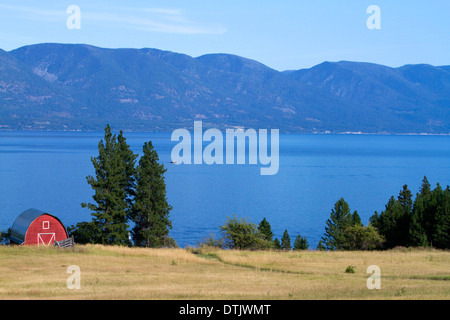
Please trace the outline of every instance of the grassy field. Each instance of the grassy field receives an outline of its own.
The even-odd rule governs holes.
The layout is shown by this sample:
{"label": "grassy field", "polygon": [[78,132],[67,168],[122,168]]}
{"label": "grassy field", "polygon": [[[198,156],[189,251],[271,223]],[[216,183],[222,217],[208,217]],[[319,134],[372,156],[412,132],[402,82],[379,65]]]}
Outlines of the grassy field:
{"label": "grassy field", "polygon": [[[382,252],[269,252],[229,251],[210,249],[151,249],[93,246],[77,246],[74,250],[69,249],[26,247],[0,247],[0,299],[208,299],[265,299],[450,299],[450,252],[420,249],[399,249]],[[369,276],[366,272],[369,265],[378,265],[381,271],[381,290],[368,290],[366,283]],[[69,265],[78,265],[81,271],[81,289],[68,290],[67,279],[72,275],[66,272]],[[347,266],[352,266],[356,273],[345,273]]]}

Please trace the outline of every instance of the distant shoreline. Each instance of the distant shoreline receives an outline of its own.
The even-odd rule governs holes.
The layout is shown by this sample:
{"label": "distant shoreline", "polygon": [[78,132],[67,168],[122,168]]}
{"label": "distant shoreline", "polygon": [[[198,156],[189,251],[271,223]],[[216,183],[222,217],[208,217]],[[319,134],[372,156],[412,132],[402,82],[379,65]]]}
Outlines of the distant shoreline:
{"label": "distant shoreline", "polygon": [[[450,133],[410,133],[401,133],[379,132],[375,133],[367,132],[317,132],[284,132],[280,131],[280,134],[287,135],[367,135],[390,136],[450,136]],[[14,130],[0,129],[0,133],[40,133],[97,133],[102,134],[102,131],[98,130]],[[130,133],[164,133],[171,134],[173,131],[144,131],[122,130],[123,132]],[[182,128],[190,130],[187,126]]]}

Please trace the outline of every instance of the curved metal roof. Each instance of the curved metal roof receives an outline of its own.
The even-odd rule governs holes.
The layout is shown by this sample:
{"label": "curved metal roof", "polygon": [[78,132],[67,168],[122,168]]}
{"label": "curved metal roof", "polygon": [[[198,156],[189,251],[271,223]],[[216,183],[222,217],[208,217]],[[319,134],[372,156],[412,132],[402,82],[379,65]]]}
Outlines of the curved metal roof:
{"label": "curved metal roof", "polygon": [[42,215],[46,214],[51,216],[61,222],[59,219],[48,213],[46,213],[36,209],[28,209],[21,214],[15,221],[11,230],[10,240],[15,243],[19,244],[23,244],[25,240],[25,236],[28,229],[32,222],[37,218]]}

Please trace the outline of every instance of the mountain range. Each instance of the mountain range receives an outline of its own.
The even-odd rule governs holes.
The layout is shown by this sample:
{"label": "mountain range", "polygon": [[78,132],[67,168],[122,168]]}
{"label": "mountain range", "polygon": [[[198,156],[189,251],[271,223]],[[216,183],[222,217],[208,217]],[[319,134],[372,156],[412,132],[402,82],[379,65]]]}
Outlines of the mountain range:
{"label": "mountain range", "polygon": [[10,51],[0,50],[0,130],[102,130],[108,122],[115,130],[138,131],[170,131],[177,128],[191,128],[195,120],[201,120],[204,127],[226,128],[231,127],[279,129],[283,132],[308,133],[336,133],[353,132],[376,133],[415,133],[450,134],[450,66],[408,65],[396,68],[370,63],[342,61],[338,62],[325,62],[309,69],[293,70],[280,72],[251,59],[229,54],[209,54],[194,58],[188,55],[154,49],[107,49],[81,44],[53,44],[49,43],[26,46]]}

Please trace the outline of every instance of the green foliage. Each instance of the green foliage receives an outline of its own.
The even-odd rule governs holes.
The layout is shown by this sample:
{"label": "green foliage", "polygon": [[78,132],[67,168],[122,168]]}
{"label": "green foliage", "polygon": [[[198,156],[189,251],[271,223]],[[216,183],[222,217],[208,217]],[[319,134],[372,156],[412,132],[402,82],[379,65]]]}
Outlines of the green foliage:
{"label": "green foliage", "polygon": [[133,199],[135,195],[135,189],[136,185],[135,180],[136,170],[135,166],[138,155],[133,153],[124,136],[121,130],[117,138],[117,151],[120,165],[119,166],[123,176],[122,177],[121,188],[125,191],[126,197],[127,206],[125,210],[128,215],[131,214]]}
{"label": "green foliage", "polygon": [[384,247],[391,248],[398,246],[407,246],[409,242],[409,234],[412,212],[412,194],[407,185],[404,185],[402,190],[401,190],[397,199],[392,196],[389,200],[381,214],[375,213],[370,219],[371,223],[385,239]]}
{"label": "green foliage", "polygon": [[145,142],[143,149],[143,155],[139,161],[139,165],[136,171],[136,188],[134,202],[132,209],[131,217],[135,225],[132,231],[133,242],[136,246],[147,247],[160,247],[164,246],[164,242],[167,237],[172,226],[169,216],[170,211],[172,208],[167,201],[166,192],[166,187],[163,174],[167,171],[162,164],[159,164],[159,158],[157,152],[155,151],[151,142]]}
{"label": "green foliage", "polygon": [[322,240],[321,239],[318,243],[317,247],[316,248],[317,251],[325,251],[327,250],[325,245],[324,244]]}
{"label": "green foliage", "polygon": [[308,250],[309,246],[308,242],[306,237],[301,237],[303,236],[299,235],[295,238],[293,249],[294,250]]}
{"label": "green foliage", "polygon": [[159,239],[158,238],[159,243],[159,247],[164,248],[178,248],[178,246],[175,240],[172,238],[168,236],[164,236]]}
{"label": "green foliage", "polygon": [[144,144],[144,154],[139,161],[139,165],[136,169],[136,160],[138,156],[132,152],[122,132],[118,135],[112,134],[110,126],[106,126],[104,139],[98,143],[99,156],[91,158],[95,171],[95,177],[88,176],[87,181],[95,192],[93,196],[94,203],[82,203],[82,207],[90,209],[92,213],[92,222],[82,222],[68,228],[69,234],[74,236],[75,241],[79,243],[95,243],[109,245],[131,245],[128,221],[134,222],[135,226],[132,231],[134,244],[138,246],[155,247],[176,247],[175,241],[168,236],[171,225],[169,214],[171,207],[167,202],[164,178],[165,168],[158,163],[158,156],[150,141]]}
{"label": "green foliage", "polygon": [[443,190],[438,183],[435,190],[431,190],[429,183],[425,176],[422,182],[420,192],[416,197],[413,208],[413,212],[411,220],[410,235],[410,244],[413,246],[432,246],[433,240],[437,225],[436,216],[438,209],[438,207],[441,203],[443,199]]}
{"label": "green foliage", "polygon": [[345,250],[353,251],[360,250],[372,250],[381,249],[384,241],[384,237],[380,235],[374,227],[370,225],[364,226],[357,224],[346,228],[343,234],[344,234],[343,241],[341,245],[340,249]]}
{"label": "green foliage", "polygon": [[[377,250],[399,246],[433,246],[437,248],[446,249],[450,248],[450,186],[443,190],[438,183],[433,191],[428,181],[424,176],[420,192],[413,202],[412,193],[405,184],[397,197],[392,196],[381,213],[376,212],[369,219],[369,225],[364,226],[357,211],[351,213],[348,203],[342,198],[336,202],[326,223],[325,233],[318,244],[316,250]],[[264,217],[256,231],[256,226],[249,224],[244,220],[239,220],[235,217],[229,220],[226,229],[222,226],[222,231],[235,229],[234,237],[228,236],[228,242],[232,239],[236,239],[228,248],[242,248],[261,249],[271,247],[278,250],[291,250],[290,238],[287,230],[284,231],[281,241],[277,238],[271,243],[273,235],[270,225]],[[305,250],[309,247],[306,237],[298,235],[294,243],[294,250]],[[235,245],[242,242],[244,245]]]}
{"label": "green foliage", "polygon": [[398,197],[398,201],[400,204],[403,210],[404,216],[410,216],[412,212],[412,207],[413,203],[412,198],[412,194],[407,185],[404,185],[402,190],[400,192]]}
{"label": "green foliage", "polygon": [[228,217],[224,225],[220,226],[220,229],[224,237],[224,247],[226,248],[244,250],[254,250],[266,248],[269,246],[268,241],[264,240],[260,234],[256,225],[250,222],[243,218],[240,218],[235,215],[234,214],[232,218]]}
{"label": "green foliage", "polygon": [[422,184],[419,191],[422,195],[430,194],[431,192],[431,185],[428,180],[426,176],[425,175],[422,181]]}
{"label": "green foliage", "polygon": [[354,266],[349,265],[346,269],[345,272],[346,273],[355,273],[356,271],[355,272],[356,267]]}
{"label": "green foliage", "polygon": [[104,140],[101,140],[98,145],[99,155],[91,158],[95,171],[95,177],[91,176],[86,177],[87,181],[95,192],[93,199],[96,203],[82,203],[82,207],[90,209],[93,217],[92,221],[80,223],[75,227],[70,228],[77,242],[86,242],[110,245],[130,245],[127,219],[131,209],[131,189],[134,183],[134,165],[137,155],[134,155],[127,144],[122,132],[117,136],[112,134],[110,126],[106,126]]}
{"label": "green foliage", "polygon": [[10,244],[11,228],[9,228],[5,231],[0,231],[0,245],[8,245]]}
{"label": "green foliage", "polygon": [[356,210],[355,210],[353,214],[352,215],[352,223],[350,224],[354,225],[358,225],[361,226],[363,225],[360,217]]}
{"label": "green foliage", "polygon": [[450,248],[450,191],[448,186],[444,191],[438,182],[435,190],[431,190],[428,180],[425,177],[422,183],[421,189],[414,202],[413,208],[413,212],[411,220],[410,237],[410,242],[412,246],[434,246],[441,249]]}
{"label": "green foliage", "polygon": [[271,225],[270,224],[266,219],[267,218],[263,218],[258,227],[258,230],[261,235],[263,238],[263,239],[271,242],[273,238],[274,235],[271,229]]}
{"label": "green foliage", "polygon": [[437,207],[436,218],[436,227],[435,232],[433,235],[433,244],[438,248],[442,249],[446,249],[450,248],[450,190],[448,186],[443,192],[442,198],[439,202]]}
{"label": "green foliage", "polygon": [[275,238],[273,244],[274,249],[277,250],[281,250],[281,244],[278,238]]}
{"label": "green foliage", "polygon": [[290,237],[287,230],[285,230],[282,237],[281,242],[281,249],[287,251],[291,250],[291,242]]}
{"label": "green foliage", "polygon": [[386,248],[392,248],[398,246],[403,246],[407,245],[407,237],[409,228],[407,219],[409,218],[405,215],[404,211],[400,202],[393,197],[391,197],[387,205],[385,206],[385,210],[381,212],[381,213],[376,224],[379,233],[383,235],[386,239],[385,244]]}
{"label": "green foliage", "polygon": [[89,243],[96,243],[97,239],[99,239],[99,233],[103,231],[92,221],[88,222],[83,221],[78,223],[74,226],[67,227],[67,229],[69,236],[73,236],[76,243],[84,244]]}
{"label": "green foliage", "polygon": [[316,250],[372,250],[381,248],[384,241],[384,237],[382,237],[372,225],[364,227],[360,217],[355,210],[352,215],[348,203],[342,198],[335,203],[334,208],[331,213],[329,218],[326,223],[325,234],[320,241]]}
{"label": "green foliage", "polygon": [[412,197],[412,193],[405,184],[397,199],[391,197],[384,211],[380,215],[376,212],[370,219],[370,223],[376,228],[381,235],[385,237],[384,248],[392,248],[396,246],[416,246],[427,247],[432,246],[442,249],[450,248],[450,191],[448,186],[444,191],[438,182],[436,188],[432,190],[428,179],[424,176],[419,192],[413,202]]}
{"label": "green foliage", "polygon": [[199,248],[204,247],[223,248],[224,248],[224,238],[216,239],[215,235],[211,234],[211,235],[203,240],[198,246]]}
{"label": "green foliage", "polygon": [[331,213],[329,218],[326,222],[325,233],[321,240],[322,240],[322,243],[327,250],[336,250],[341,249],[342,243],[344,240],[343,230],[352,225],[353,218],[348,204],[342,197],[335,204],[334,208]]}

